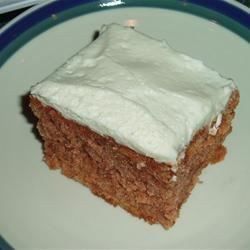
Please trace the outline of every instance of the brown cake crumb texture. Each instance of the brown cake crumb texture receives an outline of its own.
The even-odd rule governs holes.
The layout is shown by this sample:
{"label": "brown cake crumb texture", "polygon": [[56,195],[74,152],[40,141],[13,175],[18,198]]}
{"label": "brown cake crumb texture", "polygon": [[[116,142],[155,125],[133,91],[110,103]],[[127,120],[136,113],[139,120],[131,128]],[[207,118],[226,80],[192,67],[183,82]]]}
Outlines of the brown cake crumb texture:
{"label": "brown cake crumb texture", "polygon": [[94,194],[104,199],[115,206],[119,205],[133,215],[143,219],[151,224],[160,223],[164,228],[169,228],[175,223],[182,205],[186,200],[194,186],[199,181],[198,177],[203,169],[210,163],[215,163],[224,159],[226,153],[226,149],[222,144],[227,135],[231,132],[231,122],[235,114],[234,110],[238,104],[239,98],[239,94],[236,89],[232,94],[227,106],[223,113],[222,122],[215,136],[209,135],[209,127],[204,128],[197,133],[186,150],[184,158],[180,160],[177,166],[173,166],[163,163],[158,163],[153,159],[138,153],[130,149],[115,142],[112,138],[99,135],[87,127],[80,125],[73,121],[64,118],[61,114],[51,107],[43,105],[39,100],[31,96],[30,105],[34,113],[38,118],[38,129],[44,141],[44,160],[51,169],[60,169],[64,175],[77,181],[89,187]]}

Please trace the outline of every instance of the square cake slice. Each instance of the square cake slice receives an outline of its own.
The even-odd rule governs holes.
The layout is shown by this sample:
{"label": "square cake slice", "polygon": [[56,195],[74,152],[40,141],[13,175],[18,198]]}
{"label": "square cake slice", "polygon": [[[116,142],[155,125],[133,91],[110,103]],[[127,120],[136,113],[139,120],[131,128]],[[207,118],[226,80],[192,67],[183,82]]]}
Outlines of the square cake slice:
{"label": "square cake slice", "polygon": [[92,192],[114,205],[118,205],[134,215],[152,223],[158,223],[167,228],[171,227],[178,217],[181,206],[185,202],[196,183],[201,172],[209,163],[216,163],[224,158],[226,150],[222,144],[227,135],[231,132],[231,122],[234,116],[234,111],[239,101],[239,93],[233,81],[223,77],[213,70],[205,66],[202,62],[174,50],[164,41],[156,40],[133,29],[115,24],[102,27],[99,37],[71,58],[43,81],[32,87],[30,97],[30,105],[34,113],[38,118],[38,129],[44,141],[44,160],[51,169],[61,169],[63,174],[89,187]]}

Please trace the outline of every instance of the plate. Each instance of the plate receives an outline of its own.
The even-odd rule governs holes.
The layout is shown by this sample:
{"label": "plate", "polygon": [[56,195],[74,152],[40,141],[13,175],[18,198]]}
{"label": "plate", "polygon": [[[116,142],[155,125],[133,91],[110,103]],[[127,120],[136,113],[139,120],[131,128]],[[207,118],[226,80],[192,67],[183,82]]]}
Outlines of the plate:
{"label": "plate", "polygon": [[[0,129],[0,233],[14,248],[33,249],[145,249],[199,249],[203,248],[218,249],[241,249],[250,247],[249,229],[250,225],[250,167],[249,149],[250,145],[249,130],[250,124],[249,107],[250,103],[249,98],[250,89],[249,78],[250,52],[247,25],[247,12],[224,1],[217,1],[213,4],[209,1],[190,1],[143,1],[139,0],[107,1],[61,1],[52,2],[33,8],[11,23],[0,33],[0,84],[0,112],[1,116]],[[91,41],[93,33],[103,25],[114,22],[123,24],[129,21],[136,22],[136,28],[154,37],[167,40],[170,45],[178,50],[201,60],[224,75],[234,79],[238,86],[241,94],[241,100],[233,126],[233,132],[226,140],[228,154],[224,162],[207,168],[201,176],[202,184],[197,185],[192,194],[181,210],[181,214],[175,226],[169,230],[164,230],[161,226],[148,224],[130,215],[121,209],[113,207],[91,194],[87,188],[61,175],[59,171],[50,171],[42,160],[42,147],[34,132],[34,122],[29,110],[26,96],[30,87],[51,73],[69,57]]]}

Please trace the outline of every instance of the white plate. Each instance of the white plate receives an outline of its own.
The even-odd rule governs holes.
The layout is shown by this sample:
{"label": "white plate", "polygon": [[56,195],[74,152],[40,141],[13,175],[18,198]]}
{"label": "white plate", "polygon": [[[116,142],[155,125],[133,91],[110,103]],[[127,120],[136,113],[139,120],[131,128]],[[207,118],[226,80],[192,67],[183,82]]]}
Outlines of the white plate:
{"label": "white plate", "polygon": [[[135,7],[131,8],[118,8],[85,14],[58,24],[28,41],[12,55],[0,70],[0,204],[0,233],[16,249],[80,249],[114,248],[133,249],[179,249],[183,248],[196,249],[206,248],[215,249],[233,249],[250,248],[250,194],[250,141],[249,130],[250,126],[249,97],[250,90],[249,77],[250,54],[249,43],[236,34],[209,20],[182,12],[167,9]],[[197,185],[188,201],[181,210],[181,214],[175,226],[167,231],[160,226],[152,226],[130,215],[121,209],[113,207],[91,194],[88,189],[73,181],[64,177],[57,171],[50,171],[42,161],[42,149],[41,144],[32,132],[33,124],[29,122],[23,112],[27,115],[28,109],[22,97],[28,92],[31,86],[45,77],[60,65],[71,55],[90,41],[94,30],[98,29],[103,23],[117,22],[122,24],[129,19],[137,19],[137,29],[157,38],[165,39],[175,48],[201,60],[224,75],[233,78],[238,85],[241,95],[241,100],[234,123],[233,133],[226,140],[228,155],[222,163],[206,168],[201,177],[203,184]],[[56,14],[51,19],[56,21],[64,16]]]}

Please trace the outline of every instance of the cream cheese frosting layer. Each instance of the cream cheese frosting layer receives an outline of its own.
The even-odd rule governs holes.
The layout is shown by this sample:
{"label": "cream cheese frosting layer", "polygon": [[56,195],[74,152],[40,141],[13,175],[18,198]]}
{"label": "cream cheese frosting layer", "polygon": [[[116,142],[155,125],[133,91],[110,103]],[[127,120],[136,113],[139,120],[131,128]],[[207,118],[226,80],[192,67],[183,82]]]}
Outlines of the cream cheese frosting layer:
{"label": "cream cheese frosting layer", "polygon": [[193,136],[198,130],[207,125],[223,111],[235,86],[233,81],[222,77],[215,71],[207,67],[200,61],[178,52],[173,49],[164,41],[156,40],[133,29],[114,24],[103,27],[98,38],[71,58],[57,70],[40,83],[31,88],[31,94],[47,105],[51,106],[57,110],[66,118],[71,119],[90,128],[101,135],[112,137],[119,143],[147,156],[154,158],[157,162],[176,163],[179,155],[191,141]]}

